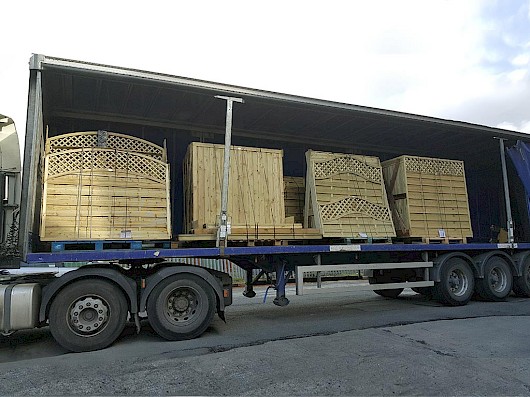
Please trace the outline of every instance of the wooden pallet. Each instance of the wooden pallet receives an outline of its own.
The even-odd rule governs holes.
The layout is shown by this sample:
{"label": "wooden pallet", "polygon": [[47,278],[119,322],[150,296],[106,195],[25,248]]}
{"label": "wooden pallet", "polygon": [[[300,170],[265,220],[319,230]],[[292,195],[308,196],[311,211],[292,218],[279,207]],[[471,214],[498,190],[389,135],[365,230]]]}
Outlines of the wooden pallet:
{"label": "wooden pallet", "polygon": [[465,176],[464,165],[463,161],[430,158],[413,156],[401,156],[382,163],[384,177],[389,197],[389,201],[398,237],[405,237],[411,236],[434,241],[446,238],[439,236],[441,231],[452,240],[456,239],[465,242],[473,236],[471,225]]}
{"label": "wooden pallet", "polygon": [[76,251],[100,251],[120,249],[141,250],[151,248],[170,248],[170,242],[152,241],[154,242],[146,241],[124,241],[120,240],[116,241],[108,240],[103,240],[99,241],[57,241],[51,242],[51,252],[62,252],[75,250]]}
{"label": "wooden pallet", "polygon": [[451,238],[447,237],[443,238],[431,237],[397,237],[392,239],[393,243],[416,244],[467,244],[467,239],[461,237]]}
{"label": "wooden pallet", "polygon": [[365,238],[326,238],[321,241],[325,244],[336,245],[361,244],[392,244],[392,237],[387,237],[375,238],[367,237]]}
{"label": "wooden pallet", "polygon": [[[321,239],[322,235],[318,229],[306,229],[301,227],[285,228],[262,227],[250,228],[232,227],[231,232],[228,236],[228,241],[283,241],[288,240],[292,241],[297,240],[310,240]],[[217,229],[204,229],[199,232],[192,234],[182,234],[177,236],[179,241],[207,241],[216,240],[217,236]]]}
{"label": "wooden pallet", "polygon": [[310,150],[306,154],[307,169],[304,220],[304,227],[315,227],[321,230],[324,237],[357,238],[361,239],[374,238],[389,238],[395,236],[395,232],[383,182],[379,159],[375,157],[334,153],[318,152]]}

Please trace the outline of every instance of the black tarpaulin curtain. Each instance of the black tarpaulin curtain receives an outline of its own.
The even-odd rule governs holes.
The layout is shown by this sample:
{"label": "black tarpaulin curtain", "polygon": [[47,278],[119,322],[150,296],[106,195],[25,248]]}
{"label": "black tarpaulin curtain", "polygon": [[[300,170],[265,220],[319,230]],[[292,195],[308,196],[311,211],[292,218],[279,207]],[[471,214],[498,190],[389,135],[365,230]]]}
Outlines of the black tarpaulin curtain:
{"label": "black tarpaulin curtain", "polygon": [[511,147],[506,149],[516,169],[517,173],[523,184],[525,190],[526,196],[526,203],[528,211],[530,222],[530,146],[522,141],[518,141],[515,145]]}

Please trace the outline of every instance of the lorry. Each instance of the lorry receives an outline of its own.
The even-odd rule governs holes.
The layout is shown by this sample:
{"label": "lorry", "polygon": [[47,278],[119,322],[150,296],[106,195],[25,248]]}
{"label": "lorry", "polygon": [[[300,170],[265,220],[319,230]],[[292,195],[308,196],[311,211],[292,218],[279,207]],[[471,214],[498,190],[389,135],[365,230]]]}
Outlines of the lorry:
{"label": "lorry", "polygon": [[[58,343],[72,351],[87,351],[105,348],[117,339],[128,320],[134,321],[139,333],[141,317],[146,315],[150,324],[161,337],[171,340],[199,337],[210,324],[216,312],[224,321],[225,310],[232,302],[232,281],[228,273],[189,264],[189,258],[228,260],[246,271],[244,296],[251,298],[256,295],[253,288],[261,274],[273,275],[275,292],[274,305],[284,306],[290,302],[285,294],[287,281],[294,275],[298,295],[322,290],[304,288],[304,274],[332,270],[364,271],[371,284],[354,287],[373,290],[385,298],[395,298],[406,288],[431,296],[449,306],[465,305],[477,293],[486,300],[501,301],[512,292],[519,296],[530,296],[530,229],[524,181],[506,159],[505,145],[530,143],[530,138],[522,133],[468,123],[259,90],[157,73],[33,54],[29,63],[29,89],[19,224],[19,247],[21,262],[18,269],[5,269],[0,279],[0,330],[5,334],[24,329],[47,326]],[[69,132],[92,130],[125,131],[140,138],[160,143],[165,140],[171,158],[172,226],[175,232],[182,228],[182,162],[187,146],[196,140],[222,144],[230,131],[233,144],[283,149],[285,171],[294,176],[304,176],[304,152],[310,149],[366,154],[386,159],[405,154],[464,160],[473,235],[469,241],[449,242],[391,242],[376,244],[354,240],[299,242],[277,245],[230,245],[223,241],[215,246],[159,247],[53,250],[38,238],[42,195],[42,172],[43,150],[47,137]],[[234,112],[228,121],[225,104],[219,97],[241,99],[232,103]],[[507,241],[498,241],[495,230],[507,229]],[[81,265],[67,272],[72,263]],[[55,272],[41,272],[44,267]]]}

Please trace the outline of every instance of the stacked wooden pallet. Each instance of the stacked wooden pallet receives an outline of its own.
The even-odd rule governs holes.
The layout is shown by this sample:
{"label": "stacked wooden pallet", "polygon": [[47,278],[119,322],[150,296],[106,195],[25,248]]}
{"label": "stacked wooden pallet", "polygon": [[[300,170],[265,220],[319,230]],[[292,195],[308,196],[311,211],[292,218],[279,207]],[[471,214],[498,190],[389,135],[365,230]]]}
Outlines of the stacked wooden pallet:
{"label": "stacked wooden pallet", "polygon": [[[285,210],[283,174],[283,150],[233,146],[230,153],[230,173],[228,195],[228,212],[231,229],[228,239],[249,241],[258,240],[284,240],[320,238],[320,233],[316,230],[307,230],[291,216],[286,217]],[[185,206],[184,225],[185,235],[179,235],[179,241],[215,240],[221,205],[221,194],[224,159],[224,146],[194,142],[188,148],[184,163],[184,186]]]}
{"label": "stacked wooden pallet", "polygon": [[166,149],[144,140],[121,134],[103,131],[91,131],[65,134],[46,139],[44,170],[43,201],[41,213],[40,237],[42,241],[147,240],[167,240],[171,238],[170,198],[169,189],[169,166],[166,159]]}
{"label": "stacked wooden pallet", "polygon": [[424,242],[464,242],[473,235],[471,225],[465,176],[464,165],[463,161],[411,156],[402,156],[382,163],[383,171],[398,236],[418,239]]}
{"label": "stacked wooden pallet", "polygon": [[324,237],[336,237],[352,239],[388,239],[395,236],[395,232],[384,186],[380,162],[377,157],[344,154],[338,153],[319,152],[310,150],[306,152],[307,170],[304,221],[306,226],[313,226],[321,230]]}

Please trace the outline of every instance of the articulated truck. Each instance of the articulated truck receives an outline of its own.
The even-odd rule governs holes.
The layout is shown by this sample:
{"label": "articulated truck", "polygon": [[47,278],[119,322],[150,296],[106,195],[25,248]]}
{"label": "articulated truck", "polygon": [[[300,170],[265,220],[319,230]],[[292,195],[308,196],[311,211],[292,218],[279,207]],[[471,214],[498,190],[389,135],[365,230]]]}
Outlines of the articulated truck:
{"label": "articulated truck", "polygon": [[[298,295],[330,290],[304,287],[304,275],[330,271],[363,271],[369,282],[351,287],[369,289],[386,298],[396,298],[406,287],[451,306],[464,305],[476,294],[489,301],[504,300],[509,294],[530,297],[530,230],[524,161],[530,138],[522,133],[467,123],[265,91],[151,72],[64,59],[35,54],[30,58],[28,103],[20,203],[16,211],[18,239],[16,263],[3,256],[0,279],[0,331],[5,334],[47,325],[57,342],[71,351],[87,351],[106,348],[119,337],[127,321],[134,321],[139,332],[143,316],[161,337],[172,340],[198,337],[207,329],[216,313],[224,320],[226,308],[232,303],[232,279],[228,273],[200,265],[212,260],[227,261],[245,270],[245,297],[255,297],[254,286],[262,275],[269,275],[276,291],[274,302],[279,307],[289,303],[285,284],[294,277]],[[112,131],[163,147],[166,154],[155,159],[168,165],[164,215],[158,223],[167,229],[167,238],[135,238],[135,230],[124,226],[118,235],[108,240],[95,232],[108,224],[82,224],[84,215],[51,227],[67,210],[49,210],[51,189],[49,156],[60,153],[93,153],[97,148],[114,157],[121,149],[107,145]],[[260,178],[268,182],[288,175],[304,182],[301,219],[290,220],[292,226],[248,223],[244,229],[233,221],[251,193],[255,204],[245,207],[246,215],[275,205],[275,199],[263,203],[270,190],[244,190],[236,181],[233,165],[236,157],[232,144],[240,148],[267,148],[281,153],[279,169]],[[425,188],[419,200],[411,189],[401,192],[393,190],[400,173],[384,166],[404,157],[418,159],[447,159],[448,168],[457,168],[459,177],[437,185],[419,181]],[[199,171],[213,166],[217,171],[213,180],[190,180],[187,150],[200,144],[225,145],[222,167],[207,165],[210,155],[197,159]],[[350,180],[330,170],[337,166],[351,167],[369,181],[357,188],[366,193],[376,179],[383,188],[371,199],[352,197],[338,199]],[[194,199],[206,203],[208,199],[217,200],[215,186],[222,186],[218,221],[211,224],[190,218],[188,190],[199,192]],[[380,212],[380,208],[416,205],[455,194],[460,196],[457,207],[446,206],[443,215],[428,212]],[[92,131],[97,147],[72,149],[50,144],[55,138],[74,132]],[[307,165],[323,153],[343,153],[343,157],[331,157],[316,171]],[[352,219],[366,224],[387,219],[383,239],[377,226],[354,229]],[[440,220],[467,229],[459,237],[437,224]],[[433,225],[415,233],[403,225],[414,220]],[[240,190],[240,203],[226,203],[233,189]],[[94,208],[96,195],[78,190]],[[153,154],[141,149],[134,155],[143,161]],[[369,174],[381,159],[384,173]],[[451,174],[437,168],[432,180]],[[47,235],[60,227],[62,236],[50,239]],[[117,174],[109,165],[99,171]],[[332,182],[318,183],[330,173]],[[140,181],[133,188],[145,188],[146,181]],[[117,200],[115,196],[101,199],[101,203]],[[135,216],[147,216],[148,210],[142,209]],[[69,181],[75,185],[77,176],[68,175]],[[80,236],[80,224],[88,235]],[[340,210],[348,215],[339,221]]]}

